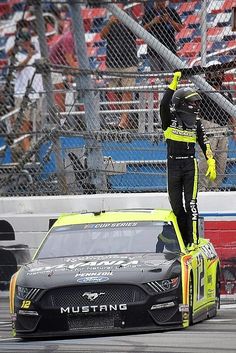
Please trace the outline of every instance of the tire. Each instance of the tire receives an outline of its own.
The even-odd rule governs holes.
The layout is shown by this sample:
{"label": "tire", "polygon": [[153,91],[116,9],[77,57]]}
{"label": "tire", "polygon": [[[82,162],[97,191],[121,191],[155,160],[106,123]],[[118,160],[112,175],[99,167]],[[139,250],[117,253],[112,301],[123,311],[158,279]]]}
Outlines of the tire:
{"label": "tire", "polygon": [[216,287],[215,291],[216,301],[216,312],[217,314],[217,310],[221,309],[220,308],[220,292],[221,288],[220,283],[220,271],[218,267],[216,275]]}

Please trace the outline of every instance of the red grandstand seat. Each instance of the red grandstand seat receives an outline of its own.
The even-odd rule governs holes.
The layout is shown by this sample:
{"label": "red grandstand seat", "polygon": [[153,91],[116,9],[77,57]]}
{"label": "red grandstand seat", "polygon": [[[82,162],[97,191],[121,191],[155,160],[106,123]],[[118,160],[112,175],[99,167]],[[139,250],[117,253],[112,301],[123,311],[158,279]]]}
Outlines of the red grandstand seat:
{"label": "red grandstand seat", "polygon": [[83,8],[82,11],[82,16],[84,20],[87,19],[93,20],[95,18],[101,17],[105,17],[107,12],[108,11],[104,8],[95,8],[91,9],[87,8]]}
{"label": "red grandstand seat", "polygon": [[197,25],[198,23],[200,26],[200,16],[198,15],[189,15],[185,21],[185,26],[193,25]]}
{"label": "red grandstand seat", "polygon": [[231,40],[227,42],[227,48],[236,48],[236,41],[235,40]]}
{"label": "red grandstand seat", "polygon": [[132,8],[132,13],[135,18],[138,19],[142,18],[144,14],[144,7],[142,3],[138,4],[134,4]]}
{"label": "red grandstand seat", "polygon": [[187,40],[193,38],[193,34],[195,31],[195,29],[189,28],[183,28],[178,34],[177,32],[176,39],[177,41],[182,40]]}
{"label": "red grandstand seat", "polygon": [[218,39],[223,38],[224,32],[224,28],[222,27],[214,27],[216,28],[211,27],[213,28],[208,28],[207,33],[208,39],[211,40],[220,40]]}
{"label": "red grandstand seat", "polygon": [[93,40],[93,42],[98,42],[102,41],[101,34],[99,33],[95,33]]}
{"label": "red grandstand seat", "polygon": [[0,67],[1,69],[7,66],[8,62],[8,60],[6,59],[0,59]]}
{"label": "red grandstand seat", "polygon": [[85,18],[83,19],[84,27],[84,31],[86,32],[90,32],[92,25],[92,20],[89,18]]}
{"label": "red grandstand seat", "polygon": [[101,71],[105,71],[106,69],[106,61],[101,61],[99,65],[99,70]]}
{"label": "red grandstand seat", "polygon": [[197,6],[197,1],[192,1],[194,2],[186,2],[182,4],[179,8],[178,13],[181,15],[185,13],[189,13],[195,10],[196,4]]}
{"label": "red grandstand seat", "polygon": [[230,11],[231,11],[232,7],[235,7],[236,5],[236,0],[225,0],[223,4],[220,8],[221,12]]}
{"label": "red grandstand seat", "polygon": [[91,9],[87,8],[82,8],[82,10],[81,11],[83,20],[87,19],[91,19]]}
{"label": "red grandstand seat", "polygon": [[201,43],[187,42],[189,43],[185,43],[182,48],[178,51],[178,55],[180,56],[189,57],[194,57],[199,54],[199,53],[201,49]]}
{"label": "red grandstand seat", "polygon": [[7,2],[0,2],[0,17],[7,15],[11,13],[11,7],[9,3]]}
{"label": "red grandstand seat", "polygon": [[93,8],[91,13],[92,17],[91,17],[92,19],[97,18],[101,18],[106,16],[107,12],[108,11],[104,8]]}

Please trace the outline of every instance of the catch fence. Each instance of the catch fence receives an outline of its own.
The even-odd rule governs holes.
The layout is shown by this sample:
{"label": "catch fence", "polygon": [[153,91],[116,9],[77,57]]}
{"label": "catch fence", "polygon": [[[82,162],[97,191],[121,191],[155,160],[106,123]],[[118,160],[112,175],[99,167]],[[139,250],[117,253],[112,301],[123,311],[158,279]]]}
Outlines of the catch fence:
{"label": "catch fence", "polygon": [[181,69],[184,74],[179,87],[194,86],[202,95],[202,118],[216,158],[218,177],[216,183],[208,184],[204,177],[207,165],[204,161],[200,163],[199,184],[201,190],[235,190],[236,186],[236,110],[234,106],[235,96],[235,63],[236,37],[233,18],[235,1],[212,0],[208,1],[171,1],[169,5],[164,1],[121,1],[68,1],[48,2],[36,1],[29,2],[16,1],[12,6],[0,6],[1,21],[0,32],[0,59],[2,87],[0,97],[0,196],[18,196],[137,192],[166,192],[166,144],[164,140],[159,113],[160,101],[175,69]]}

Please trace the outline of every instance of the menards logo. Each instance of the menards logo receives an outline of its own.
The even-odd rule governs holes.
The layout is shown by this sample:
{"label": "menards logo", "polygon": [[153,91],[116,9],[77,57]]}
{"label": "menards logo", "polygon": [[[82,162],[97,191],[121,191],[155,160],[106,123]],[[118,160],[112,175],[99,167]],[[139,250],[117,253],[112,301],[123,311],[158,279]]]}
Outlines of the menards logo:
{"label": "menards logo", "polygon": [[54,270],[65,270],[63,269],[73,270],[77,268],[84,267],[88,267],[107,266],[115,266],[128,267],[139,264],[137,260],[128,261],[124,260],[115,260],[111,261],[95,261],[79,262],[71,264],[64,264],[48,266],[39,267],[30,269],[29,272],[38,272]]}
{"label": "menards logo", "polygon": [[97,306],[99,305],[86,306],[66,307],[61,307],[60,309],[60,313],[63,314],[65,313],[68,314],[89,313],[92,312],[104,312],[119,311],[123,311],[127,310],[127,304],[118,304],[120,305],[115,304],[113,305],[103,305]]}

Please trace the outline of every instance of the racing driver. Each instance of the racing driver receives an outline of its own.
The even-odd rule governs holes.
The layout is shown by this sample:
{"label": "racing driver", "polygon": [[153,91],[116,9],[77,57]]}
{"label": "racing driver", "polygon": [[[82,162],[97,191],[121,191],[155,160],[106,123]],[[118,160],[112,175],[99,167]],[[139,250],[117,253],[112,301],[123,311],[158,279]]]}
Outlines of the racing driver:
{"label": "racing driver", "polygon": [[[198,181],[198,164],[195,155],[195,145],[198,141],[207,161],[208,167],[206,175],[213,182],[216,177],[216,173],[215,160],[208,140],[207,139],[204,128],[198,115],[199,111],[200,95],[193,89],[188,87],[177,89],[181,75],[181,71],[176,71],[173,76],[173,80],[166,90],[160,104],[160,113],[164,135],[167,145],[167,161],[168,183],[168,193],[171,206],[177,218],[178,223],[185,245],[193,249],[198,242],[198,212],[197,203]],[[184,196],[184,204],[183,201],[183,194]]]}

